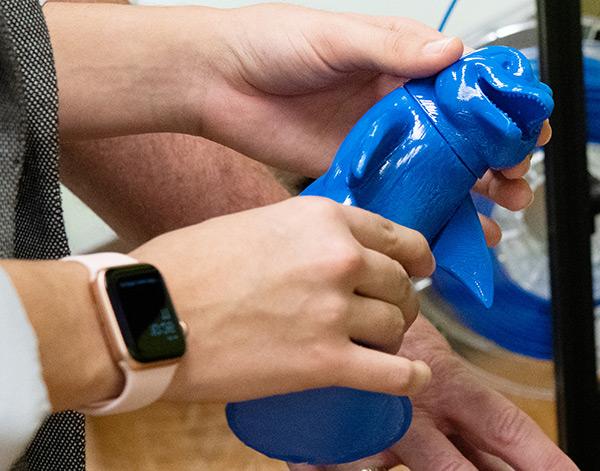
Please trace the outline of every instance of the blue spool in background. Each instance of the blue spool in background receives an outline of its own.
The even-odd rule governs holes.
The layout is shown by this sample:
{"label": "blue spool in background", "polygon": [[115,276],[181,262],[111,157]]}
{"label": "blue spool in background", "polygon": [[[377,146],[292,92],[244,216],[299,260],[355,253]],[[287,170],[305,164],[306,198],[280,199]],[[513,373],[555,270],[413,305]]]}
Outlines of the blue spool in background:
{"label": "blue spool in background", "polygon": [[[433,287],[452,308],[457,319],[474,332],[513,352],[538,359],[548,360],[552,358],[552,328],[551,307],[549,296],[544,296],[541,292],[549,290],[546,285],[537,290],[524,289],[515,282],[500,259],[497,249],[490,249],[494,265],[495,300],[490,309],[486,309],[476,301],[470,295],[459,283],[441,271],[437,271],[432,278]],[[591,43],[584,47],[584,75],[586,95],[588,131],[588,142],[600,143],[600,62],[596,57],[600,57],[600,47]],[[479,212],[489,216],[493,214],[496,205],[482,197],[475,197]],[[531,48],[522,51],[530,58],[537,72],[537,49]],[[547,283],[547,279],[540,281]]]}

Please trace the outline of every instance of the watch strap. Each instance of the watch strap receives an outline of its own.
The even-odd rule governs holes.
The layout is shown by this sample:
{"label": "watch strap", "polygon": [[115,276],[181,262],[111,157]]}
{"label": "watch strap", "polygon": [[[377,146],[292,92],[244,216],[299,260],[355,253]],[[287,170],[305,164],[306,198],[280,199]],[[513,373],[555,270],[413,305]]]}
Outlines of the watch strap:
{"label": "watch strap", "polygon": [[103,252],[91,254],[65,257],[61,260],[68,261],[75,261],[85,266],[88,270],[90,281],[94,282],[96,280],[98,272],[106,268],[129,265],[139,264],[140,262],[134,258],[124,254],[109,252]]}
{"label": "watch strap", "polygon": [[[87,407],[78,409],[81,412],[90,415],[108,415],[127,412],[147,406],[156,401],[161,397],[171,381],[176,370],[177,364],[171,364],[166,366],[156,367],[134,371],[129,368],[125,361],[118,363],[125,375],[125,385],[120,395],[116,398],[94,403]],[[157,375],[160,375],[160,380],[157,380]]]}
{"label": "watch strap", "polygon": [[[80,412],[90,415],[107,415],[132,411],[147,406],[160,398],[169,385],[177,368],[177,364],[172,364],[161,366],[150,366],[146,369],[132,369],[126,360],[117,363],[125,375],[125,385],[120,395],[115,398],[94,403],[84,408],[79,408]],[[139,264],[137,260],[127,255],[117,253],[106,252],[86,255],[65,257],[63,261],[72,261],[80,263],[88,269],[90,281],[95,282],[100,271],[108,268]]]}

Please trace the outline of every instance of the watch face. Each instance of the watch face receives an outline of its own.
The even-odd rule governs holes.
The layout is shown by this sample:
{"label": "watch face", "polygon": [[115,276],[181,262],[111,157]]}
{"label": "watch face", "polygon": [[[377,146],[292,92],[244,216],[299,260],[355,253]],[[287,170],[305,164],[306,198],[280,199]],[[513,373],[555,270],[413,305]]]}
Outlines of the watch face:
{"label": "watch face", "polygon": [[150,362],[181,357],[185,351],[185,338],[162,277],[156,268],[150,265],[143,264],[112,268],[106,271],[105,276],[107,291],[128,350],[132,357],[139,362]]}

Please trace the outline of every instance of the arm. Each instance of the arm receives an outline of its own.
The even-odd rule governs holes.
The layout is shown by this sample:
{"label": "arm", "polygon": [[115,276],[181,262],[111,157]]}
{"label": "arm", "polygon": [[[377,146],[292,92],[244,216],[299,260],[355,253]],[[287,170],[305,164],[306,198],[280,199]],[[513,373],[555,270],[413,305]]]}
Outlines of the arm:
{"label": "arm", "polygon": [[[123,240],[132,246],[136,246],[162,233],[201,222],[210,218],[278,202],[289,197],[290,193],[277,181],[266,167],[226,147],[202,138],[180,134],[158,133],[90,140],[61,142],[61,181],[111,226]],[[102,3],[106,0],[69,0],[70,3]],[[127,0],[111,0],[107,3],[128,4]]]}
{"label": "arm", "polygon": [[[246,399],[328,385],[339,385],[401,394],[422,389],[429,379],[429,370],[422,362],[403,359],[390,354],[397,352],[404,332],[413,320],[419,307],[407,273],[426,275],[433,269],[433,258],[423,238],[415,232],[387,222],[376,215],[354,208],[345,208],[317,198],[304,198],[224,217],[162,235],[137,248],[132,255],[140,261],[153,264],[162,272],[179,315],[189,325],[188,350],[165,397],[185,401],[226,401]],[[39,340],[41,364],[53,410],[74,409],[119,395],[123,380],[105,345],[85,269],[76,263],[63,261],[2,261],[1,265],[12,279]],[[357,345],[352,340],[379,348],[380,353]],[[371,281],[387,273],[385,282],[374,286]],[[362,309],[373,312],[372,320],[363,319]],[[368,370],[369,377],[357,373]]]}
{"label": "arm", "polygon": [[11,278],[38,339],[38,346],[43,375],[53,410],[74,409],[101,399],[116,396],[120,390],[121,380],[118,368],[113,364],[107,347],[104,342],[88,282],[87,270],[77,264],[58,261],[17,261],[3,260],[0,265]]}
{"label": "arm", "polygon": [[330,157],[351,124],[386,91],[402,82],[402,78],[429,75],[454,61],[462,51],[461,41],[448,39],[431,29],[410,20],[335,14],[289,6],[258,6],[232,10],[218,10],[198,7],[180,8],[155,8],[114,5],[91,5],[51,3],[45,9],[55,55],[60,95],[60,130],[63,138],[70,139],[168,131],[199,135],[224,144],[261,161],[314,175],[324,170]]}
{"label": "arm", "polygon": [[291,471],[348,471],[381,467],[390,469],[401,463],[414,470],[436,470],[441,469],[482,470],[511,469],[541,471],[577,470],[576,466],[525,413],[499,393],[481,384],[452,350],[441,334],[423,316],[419,317],[407,334],[400,353],[410,358],[423,358],[433,369],[433,379],[428,390],[414,398],[414,420],[405,437],[384,452],[373,457],[346,465],[316,467],[290,464]]}
{"label": "arm", "polygon": [[186,135],[165,133],[63,143],[61,150],[61,177],[64,183],[110,225],[122,239],[135,246],[165,232],[196,223],[215,217],[277,202],[290,197],[289,193],[273,176],[265,166],[211,141]]}
{"label": "arm", "polygon": [[[198,8],[175,8],[159,9],[109,5],[69,5],[57,3],[46,7],[57,63],[61,96],[61,130],[63,139],[169,130],[198,134],[219,141],[261,161],[311,175],[322,173],[351,124],[382,95],[408,78],[432,74],[453,61],[461,51],[459,41],[445,38],[435,31],[406,19],[333,14],[288,6],[261,6],[227,11]],[[213,178],[211,171],[226,175],[236,186],[246,179],[239,174],[252,166],[240,163],[237,154],[200,140],[153,136],[151,150],[158,154],[145,166],[140,162],[124,162],[125,154],[136,159],[155,154],[131,149],[144,138],[130,138],[129,145],[121,142],[87,144],[65,154],[75,156],[91,155],[86,162],[66,161],[63,165],[66,182],[124,236],[132,240],[131,225],[115,221],[141,212],[147,216],[141,224],[153,235],[176,224],[177,216],[162,207],[141,208],[144,201],[154,200],[147,185],[144,192],[134,189],[142,179],[133,178],[138,173],[147,177],[164,165],[167,171],[158,177],[168,201],[177,201],[173,184],[188,180],[181,168]],[[250,174],[264,176],[265,188],[242,186],[237,196],[231,189],[220,202],[199,191],[197,182],[181,189],[189,197],[181,212],[197,214],[186,221],[193,222],[221,213],[225,208],[244,209],[249,206],[239,197],[258,198],[257,204],[286,195],[264,172],[253,169]],[[532,196],[519,168],[516,172],[490,173],[477,188],[510,208],[527,205]],[[169,158],[174,147],[186,149],[178,154],[198,152],[202,165],[187,157],[184,163]],[[500,229],[488,220],[483,221],[489,243],[498,242]],[[191,201],[213,205],[216,210],[198,211]],[[111,185],[109,172],[116,170],[122,180]],[[283,24],[287,25],[290,34],[279,38]],[[98,170],[98,190],[90,187]],[[156,209],[164,216],[149,220]],[[119,159],[111,154],[114,149],[131,148],[117,152]],[[105,201],[113,196],[120,204]],[[161,229],[155,221],[166,221]],[[93,162],[97,157],[107,162]]]}
{"label": "arm", "polygon": [[[43,7],[53,47],[59,87],[59,118],[61,135],[64,139],[169,131],[190,131],[188,118],[191,89],[189,82],[193,69],[188,63],[193,60],[189,39],[182,37],[182,17],[189,14],[186,9],[148,8],[122,5],[82,4],[67,4],[52,2]],[[196,25],[206,31],[210,28],[201,21],[210,21],[209,8],[194,16],[201,22]],[[208,49],[209,41],[198,36],[204,48]]]}

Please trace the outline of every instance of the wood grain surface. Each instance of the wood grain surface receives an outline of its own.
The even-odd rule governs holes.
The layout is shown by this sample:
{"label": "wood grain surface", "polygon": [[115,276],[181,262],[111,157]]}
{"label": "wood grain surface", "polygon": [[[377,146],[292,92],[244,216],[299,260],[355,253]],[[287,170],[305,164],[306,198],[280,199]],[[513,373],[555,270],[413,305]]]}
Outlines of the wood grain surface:
{"label": "wood grain surface", "polygon": [[[288,468],[281,462],[269,459],[243,445],[229,430],[224,415],[224,406],[219,404],[197,405],[159,403],[135,412],[116,416],[87,418],[87,470],[92,471],[219,471],[223,470],[256,471],[284,471]],[[553,402],[506,395],[534,418],[551,437],[557,436]],[[408,468],[398,467],[396,471]]]}
{"label": "wood grain surface", "polygon": [[280,471],[287,470],[287,466],[281,462],[269,459],[255,452],[244,445],[229,431],[224,414],[224,406],[220,404],[196,405],[165,403],[158,403],[144,409],[130,413],[105,417],[90,417],[87,421],[87,470],[92,471],[193,471],[201,470]]}

